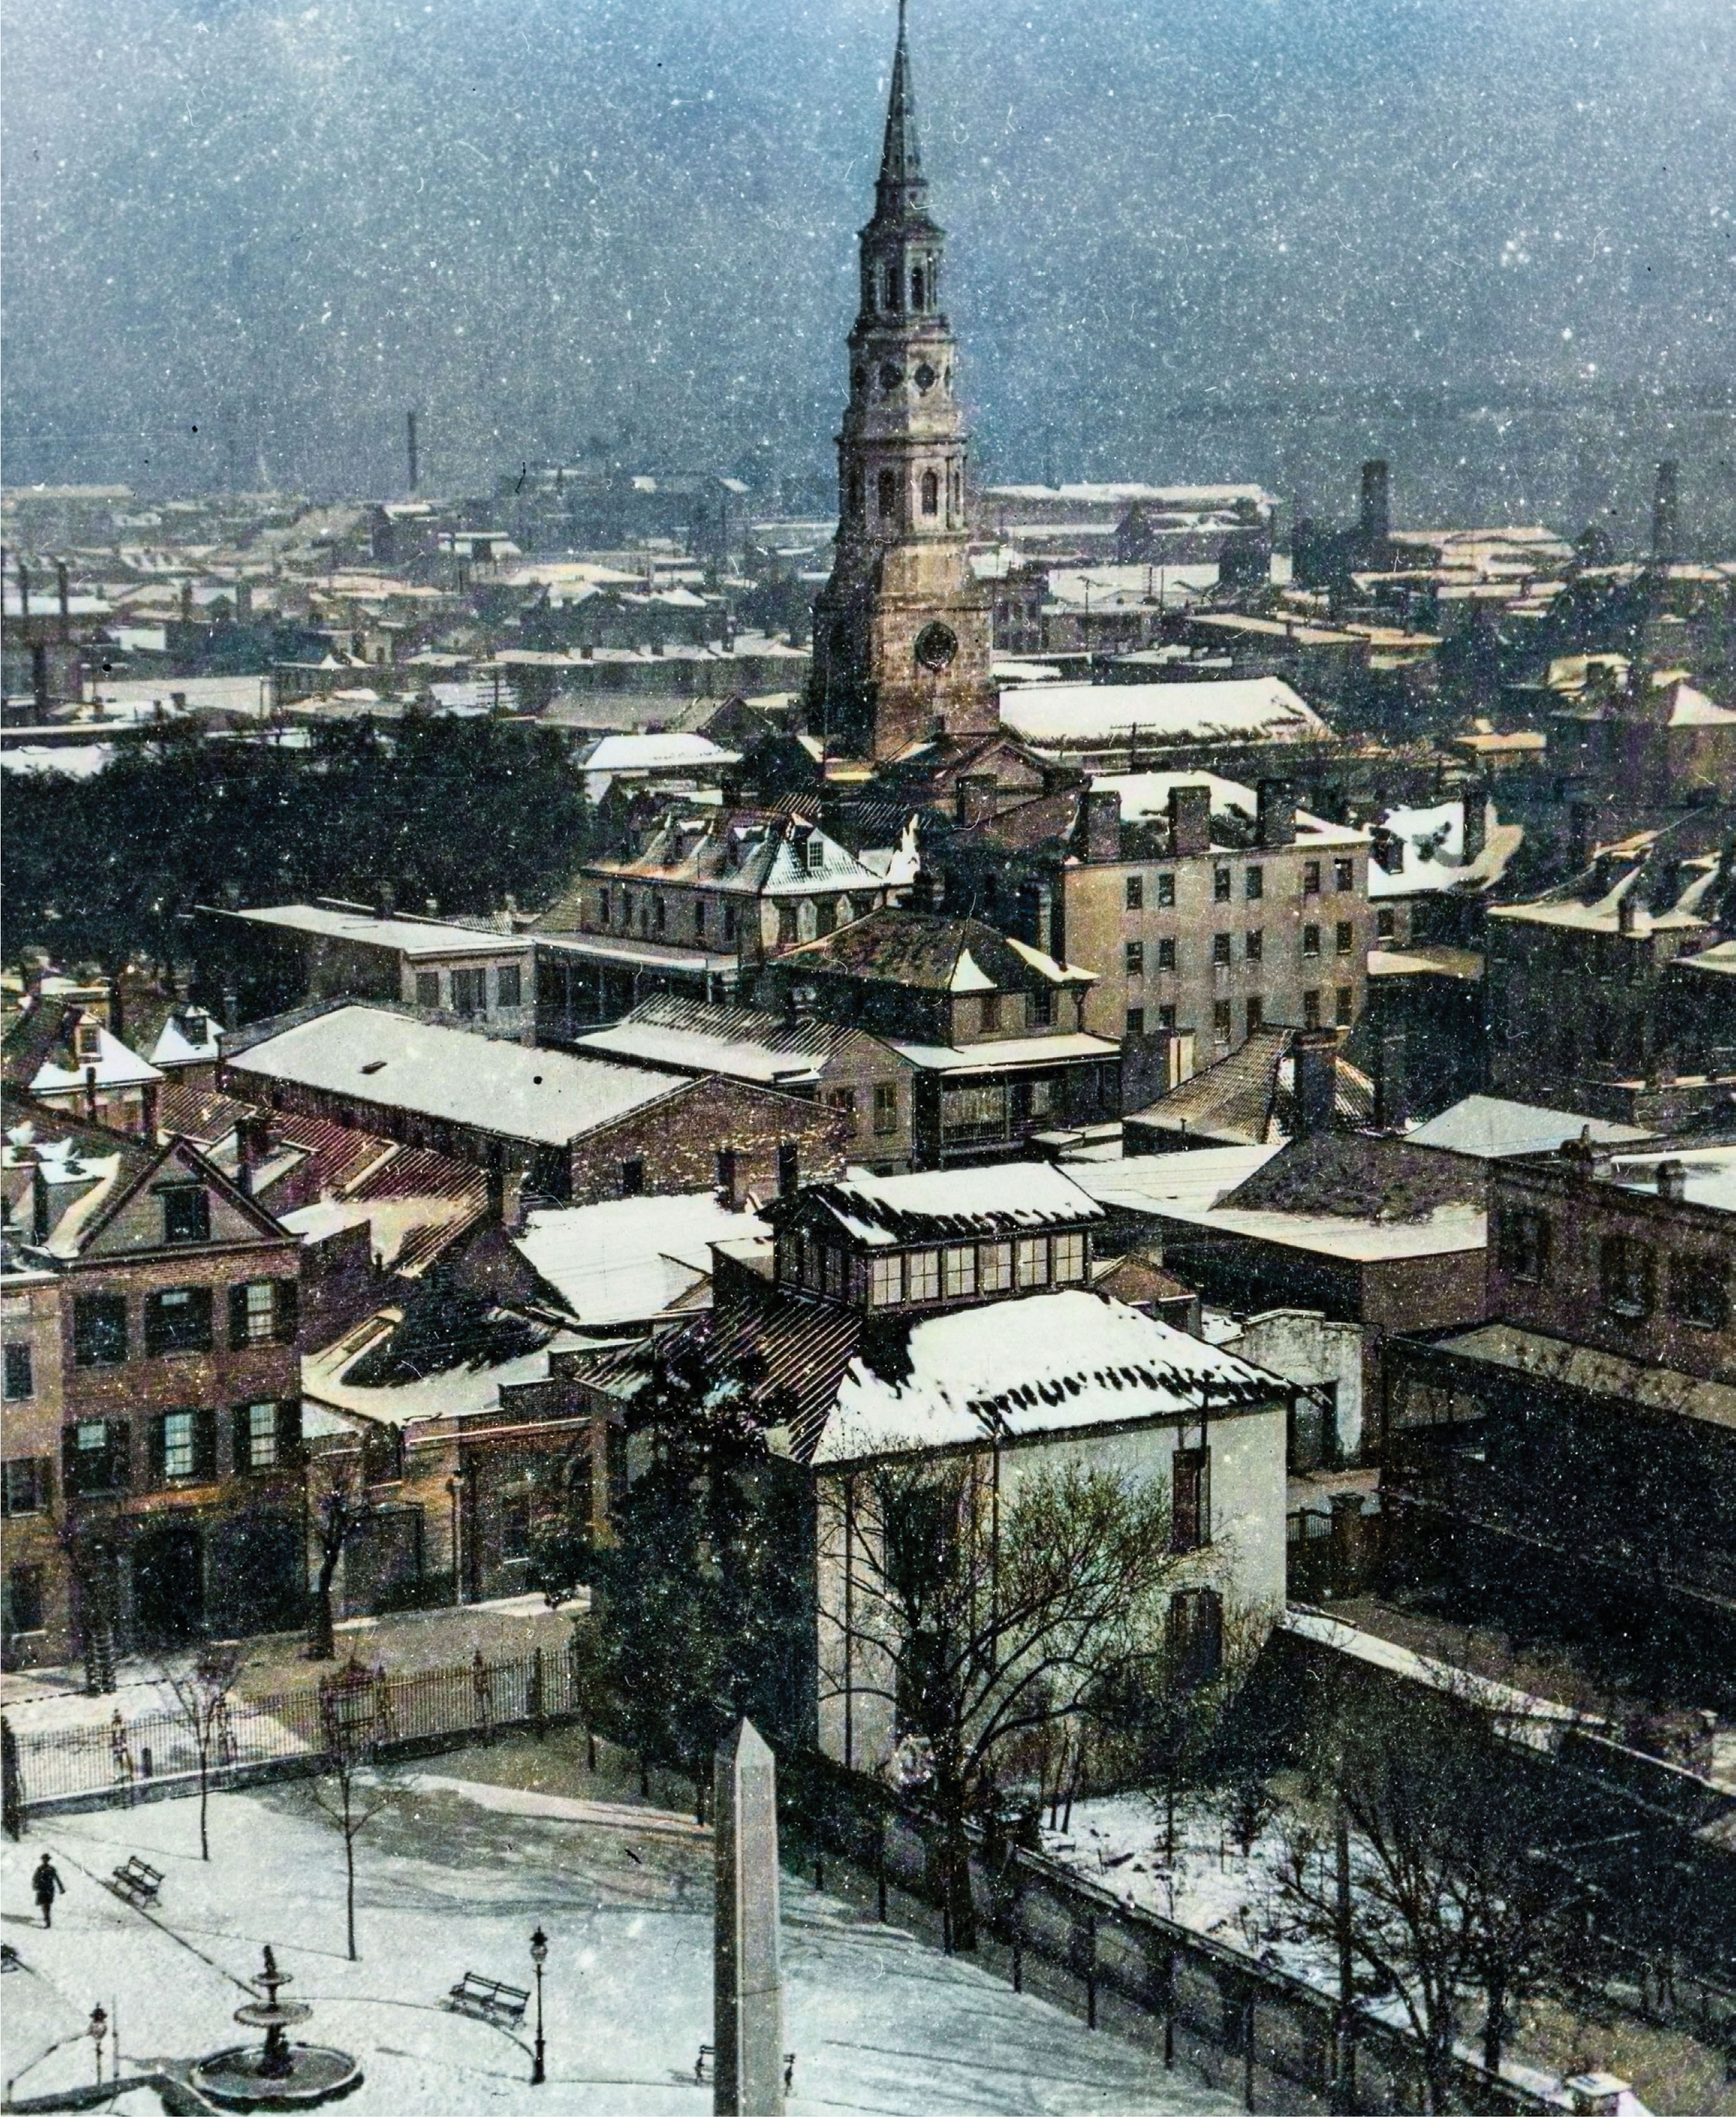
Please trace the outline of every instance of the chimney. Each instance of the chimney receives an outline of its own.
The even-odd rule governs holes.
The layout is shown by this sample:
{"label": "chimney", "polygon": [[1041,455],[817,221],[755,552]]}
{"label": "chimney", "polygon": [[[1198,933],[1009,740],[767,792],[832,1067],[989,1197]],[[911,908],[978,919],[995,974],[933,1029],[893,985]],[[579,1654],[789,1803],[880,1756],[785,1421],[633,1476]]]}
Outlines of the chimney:
{"label": "chimney", "polygon": [[1170,787],[1168,801],[1172,856],[1181,857],[1205,854],[1210,847],[1211,787],[1189,785]]}
{"label": "chimney", "polygon": [[1628,2081],[1604,2071],[1574,2075],[1563,2083],[1571,2099],[1574,2117],[1618,2117],[1623,2097],[1631,2091]]}
{"label": "chimney", "polygon": [[1388,464],[1383,459],[1369,459],[1362,464],[1359,541],[1365,551],[1387,543],[1390,533]]}
{"label": "chimney", "polygon": [[1462,846],[1462,860],[1466,866],[1474,863],[1485,850],[1487,840],[1489,792],[1486,785],[1480,779],[1468,785],[1465,791]]}
{"label": "chimney", "polygon": [[155,1143],[158,1130],[159,1095],[159,1084],[153,1081],[144,1083],[141,1093],[141,1136],[148,1142]]}
{"label": "chimney", "polygon": [[1087,862],[1102,863],[1119,860],[1121,856],[1120,796],[1117,791],[1091,788],[1083,795],[1082,806],[1085,858]]}
{"label": "chimney", "polygon": [[1262,777],[1257,786],[1258,841],[1262,847],[1280,847],[1295,843],[1296,835],[1296,806],[1292,786],[1286,780]]}
{"label": "chimney", "polygon": [[1678,463],[1672,459],[1661,462],[1657,466],[1652,516],[1652,556],[1655,561],[1665,562],[1680,556],[1679,477]]}
{"label": "chimney", "polygon": [[70,593],[68,569],[65,560],[61,560],[55,565],[60,621],[59,638],[65,643],[70,639]]}
{"label": "chimney", "polygon": [[17,563],[16,570],[20,602],[21,620],[27,624],[30,615],[30,576],[24,563],[21,559]]}
{"label": "chimney", "polygon": [[183,579],[181,584],[179,597],[179,620],[184,624],[191,623],[193,616],[193,592],[191,579]]}
{"label": "chimney", "polygon": [[99,1122],[96,1067],[93,1064],[87,1064],[84,1069],[84,1083],[85,1112],[88,1121],[93,1123]]}
{"label": "chimney", "polygon": [[1304,1137],[1331,1129],[1336,1109],[1337,1045],[1336,1033],[1330,1030],[1309,1031],[1295,1031],[1292,1042],[1297,1137]]}
{"label": "chimney", "polygon": [[1660,1163],[1655,1170],[1656,1192],[1660,1197],[1673,1203],[1683,1203],[1686,1197],[1688,1173],[1686,1165],[1682,1160],[1671,1159]]}
{"label": "chimney", "polygon": [[381,883],[378,891],[380,914],[382,917],[390,918],[395,915],[396,907],[395,884],[388,881]]}
{"label": "chimney", "polygon": [[1591,849],[1593,810],[1591,805],[1581,800],[1574,800],[1569,805],[1568,864],[1572,873],[1578,874],[1588,865]]}
{"label": "chimney", "polygon": [[408,490],[410,496],[414,496],[418,491],[418,420],[416,413],[413,409],[406,414]]}
{"label": "chimney", "polygon": [[993,774],[968,774],[959,779],[956,791],[956,821],[962,826],[968,828],[993,819],[998,810],[998,783]]}
{"label": "chimney", "polygon": [[47,1241],[50,1229],[48,1187],[41,1162],[39,1159],[32,1168],[32,1241],[39,1245]]}
{"label": "chimney", "polygon": [[1629,887],[1622,897],[1618,906],[1618,931],[1623,936],[1632,936],[1637,933],[1638,919],[1637,880]]}
{"label": "chimney", "polygon": [[732,1147],[721,1147],[716,1152],[717,1192],[718,1201],[727,1211],[738,1212],[744,1209],[741,1190],[736,1151]]}
{"label": "chimney", "polygon": [[222,989],[220,1001],[223,1022],[226,1030],[233,1034],[238,1026],[238,996],[235,987],[226,985]]}
{"label": "chimney", "polygon": [[933,870],[926,865],[920,865],[912,879],[908,902],[910,909],[922,913],[935,913],[938,908],[937,879]]}
{"label": "chimney", "polygon": [[1375,1046],[1374,1091],[1374,1123],[1377,1129],[1397,1132],[1402,1128],[1407,1117],[1406,1040],[1401,1030],[1389,1028],[1381,1031]]}

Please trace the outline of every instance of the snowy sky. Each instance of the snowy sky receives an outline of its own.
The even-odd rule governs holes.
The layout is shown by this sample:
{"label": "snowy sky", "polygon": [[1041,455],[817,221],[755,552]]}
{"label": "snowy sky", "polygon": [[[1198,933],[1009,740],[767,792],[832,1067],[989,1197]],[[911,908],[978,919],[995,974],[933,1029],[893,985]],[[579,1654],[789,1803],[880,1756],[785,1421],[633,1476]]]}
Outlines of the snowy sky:
{"label": "snowy sky", "polygon": [[[9,474],[215,482],[229,465],[329,490],[390,486],[399,476],[403,409],[421,408],[429,481],[484,487],[507,464],[635,427],[627,453],[823,469],[841,398],[856,227],[867,216],[891,40],[892,0],[6,0],[5,119]],[[1356,449],[1378,443],[1412,465],[1412,493],[1450,489],[1457,454],[1554,482],[1589,505],[1615,450],[1660,446],[1632,393],[1726,388],[1736,363],[1736,16],[1722,0],[914,0],[917,107],[936,214],[953,238],[949,291],[982,457],[1000,475],[1262,475],[1287,492],[1332,471],[1321,500],[1346,506]],[[1692,413],[1665,453],[1730,459],[1732,422]],[[1595,402],[1565,440],[1513,405],[1537,393]],[[1343,392],[1458,392],[1433,425]]]}

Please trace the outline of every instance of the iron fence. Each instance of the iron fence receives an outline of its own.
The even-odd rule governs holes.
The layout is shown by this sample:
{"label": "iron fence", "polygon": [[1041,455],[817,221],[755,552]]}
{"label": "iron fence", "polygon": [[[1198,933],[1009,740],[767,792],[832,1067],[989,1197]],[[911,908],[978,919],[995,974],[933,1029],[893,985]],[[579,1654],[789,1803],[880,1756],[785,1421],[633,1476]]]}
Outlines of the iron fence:
{"label": "iron fence", "polygon": [[[579,1690],[571,1655],[536,1648],[529,1654],[399,1674],[352,1663],[303,1686],[261,1695],[229,1695],[210,1711],[202,1766],[210,1786],[316,1771],[338,1746],[349,1746],[384,1758],[489,1738],[497,1731],[573,1718]],[[7,1814],[23,1815],[58,1806],[118,1805],[186,1790],[201,1773],[201,1742],[192,1716],[178,1711],[160,1688],[139,1707],[116,1703],[109,1721],[76,1726],[5,1727]]]}

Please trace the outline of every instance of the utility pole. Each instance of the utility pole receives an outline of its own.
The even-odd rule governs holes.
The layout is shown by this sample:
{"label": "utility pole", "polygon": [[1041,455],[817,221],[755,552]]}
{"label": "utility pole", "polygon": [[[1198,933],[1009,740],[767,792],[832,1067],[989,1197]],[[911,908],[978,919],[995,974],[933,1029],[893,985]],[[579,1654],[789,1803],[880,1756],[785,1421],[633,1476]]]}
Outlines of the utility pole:
{"label": "utility pole", "polygon": [[418,417],[413,408],[406,413],[406,427],[409,494],[413,498],[417,494],[418,485]]}

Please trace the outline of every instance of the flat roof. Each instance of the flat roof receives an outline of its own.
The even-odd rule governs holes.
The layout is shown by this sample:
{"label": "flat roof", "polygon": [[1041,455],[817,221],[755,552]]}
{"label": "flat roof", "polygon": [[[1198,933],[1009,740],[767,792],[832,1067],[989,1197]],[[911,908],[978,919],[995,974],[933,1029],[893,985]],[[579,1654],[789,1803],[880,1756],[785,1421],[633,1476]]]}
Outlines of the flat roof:
{"label": "flat roof", "polygon": [[462,926],[385,916],[316,904],[293,904],[242,910],[227,916],[279,929],[388,948],[409,957],[426,957],[478,952],[523,952],[529,948],[529,935],[502,934],[488,928]]}
{"label": "flat roof", "polygon": [[1003,1039],[990,1039],[967,1047],[941,1046],[887,1039],[888,1046],[921,1069],[939,1072],[990,1072],[1029,1067],[1046,1063],[1120,1057],[1120,1043],[1084,1032]]}
{"label": "flat roof", "polygon": [[243,1078],[260,1077],[474,1128],[500,1137],[560,1146],[630,1112],[686,1090],[688,1081],[612,1062],[520,1045],[364,1006],[345,1006],[307,1021],[252,1047],[231,1062],[231,1072]]}

